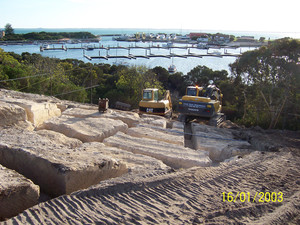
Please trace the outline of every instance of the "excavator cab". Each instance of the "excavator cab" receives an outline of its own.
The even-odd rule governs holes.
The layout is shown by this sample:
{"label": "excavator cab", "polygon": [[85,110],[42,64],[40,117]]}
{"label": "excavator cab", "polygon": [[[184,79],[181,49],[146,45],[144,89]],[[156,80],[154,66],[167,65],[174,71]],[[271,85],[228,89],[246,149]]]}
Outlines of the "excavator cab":
{"label": "excavator cab", "polygon": [[159,100],[159,96],[158,89],[156,88],[146,88],[148,89],[143,89],[142,95],[142,99],[139,103],[139,113],[142,114],[147,114],[162,115],[162,116],[173,113],[172,112],[172,104],[169,91],[166,91],[165,97],[161,100]]}
{"label": "excavator cab", "polygon": [[144,89],[143,92],[143,100],[146,101],[158,101],[158,89]]}
{"label": "excavator cab", "polygon": [[186,90],[186,94],[179,101],[179,105],[178,110],[180,114],[180,118],[184,118],[181,120],[187,121],[191,120],[195,118],[208,118],[212,120],[218,117],[224,116],[221,114],[222,104],[222,98],[223,96],[220,90],[214,84],[210,84],[205,87],[192,86],[188,86]]}

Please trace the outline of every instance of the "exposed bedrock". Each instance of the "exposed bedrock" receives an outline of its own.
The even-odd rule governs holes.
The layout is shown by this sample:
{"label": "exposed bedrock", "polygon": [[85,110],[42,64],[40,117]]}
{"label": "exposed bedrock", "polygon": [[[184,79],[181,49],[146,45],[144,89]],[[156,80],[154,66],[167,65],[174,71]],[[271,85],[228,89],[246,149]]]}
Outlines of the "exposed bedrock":
{"label": "exposed bedrock", "polygon": [[162,161],[167,165],[173,168],[187,168],[195,166],[208,166],[212,163],[205,151],[196,151],[179,145],[173,144],[168,143],[163,141],[159,141],[147,138],[143,138],[133,137],[121,132],[119,132],[115,135],[105,139],[103,143],[107,145],[119,148],[138,154],[146,155],[158,159]]}
{"label": "exposed bedrock", "polygon": [[134,126],[140,122],[140,118],[138,114],[133,112],[124,112],[124,111],[108,109],[107,112],[103,113],[99,113],[99,111],[94,109],[94,108],[87,109],[83,108],[72,108],[65,110],[63,113],[63,115],[81,118],[108,118],[122,121],[128,125],[128,127],[130,127]]}
{"label": "exposed bedrock", "polygon": [[139,154],[135,154],[118,148],[107,146],[105,144],[97,142],[91,142],[89,143],[85,143],[78,148],[79,152],[80,151],[90,152],[95,155],[103,155],[110,158],[113,158],[120,161],[125,164],[128,169],[129,174],[133,174],[135,176],[139,174],[144,175],[149,175],[169,170],[170,168],[161,161],[152,157],[147,156]]}
{"label": "exposed bedrock", "polygon": [[43,129],[52,130],[63,134],[67,136],[72,138],[76,138],[84,142],[102,142],[106,138],[113,135],[119,131],[126,131],[128,127],[125,123],[120,120],[116,120],[107,118],[81,118],[66,116],[62,116],[60,117],[51,119],[46,121],[38,128],[39,130]]}
{"label": "exposed bedrock", "polygon": [[16,125],[27,120],[27,115],[25,109],[17,105],[11,104],[1,101],[0,102],[0,127],[10,126],[12,125]]}
{"label": "exposed bedrock", "polygon": [[141,137],[169,143],[184,146],[184,138],[182,134],[183,133],[173,132],[171,131],[173,130],[165,129],[159,129],[159,130],[152,127],[143,126],[139,126],[137,127],[133,127],[128,129],[126,132],[128,135],[136,137]]}
{"label": "exposed bedrock", "polygon": [[9,218],[15,216],[20,213],[24,210],[38,203],[39,195],[39,186],[35,185],[32,181],[17,173],[16,171],[8,169],[0,165],[0,182],[1,180],[0,187],[0,221],[6,219],[4,218]]}
{"label": "exposed bedrock", "polygon": [[34,126],[38,126],[41,124],[46,120],[50,118],[59,116],[61,115],[61,111],[57,106],[55,103],[45,102],[36,102],[29,100],[12,98],[10,97],[2,97],[0,100],[9,104],[21,106],[26,112],[28,122],[29,120]]}
{"label": "exposed bedrock", "polygon": [[128,171],[126,165],[117,159],[85,150],[80,148],[73,149],[61,144],[58,144],[53,141],[34,132],[14,129],[6,129],[0,131],[0,163],[8,168],[13,169],[27,177],[40,186],[43,191],[51,196],[58,196],[64,194],[68,194],[76,190],[86,188],[103,180],[122,175]]}
{"label": "exposed bedrock", "polygon": [[209,152],[209,157],[214,161],[222,161],[237,155],[242,156],[249,153],[253,151],[250,144],[248,142],[234,139],[234,137],[230,130],[226,129],[222,129],[215,127],[193,123],[191,124],[192,136],[192,140],[195,150],[203,150]]}

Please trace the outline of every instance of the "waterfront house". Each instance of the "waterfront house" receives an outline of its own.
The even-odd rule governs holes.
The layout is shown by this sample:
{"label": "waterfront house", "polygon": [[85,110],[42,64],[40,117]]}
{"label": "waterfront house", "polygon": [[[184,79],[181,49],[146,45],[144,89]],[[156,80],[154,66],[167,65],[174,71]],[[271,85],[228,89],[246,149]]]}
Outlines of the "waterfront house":
{"label": "waterfront house", "polygon": [[207,43],[209,41],[209,37],[207,36],[202,36],[198,38],[197,37],[197,42],[200,43]]}
{"label": "waterfront house", "polygon": [[189,35],[190,39],[194,40],[192,39],[196,40],[198,38],[206,36],[207,38],[207,34],[205,33],[190,33]]}
{"label": "waterfront house", "polygon": [[254,37],[255,36],[240,36],[242,37],[237,37],[237,42],[255,42],[256,41]]}

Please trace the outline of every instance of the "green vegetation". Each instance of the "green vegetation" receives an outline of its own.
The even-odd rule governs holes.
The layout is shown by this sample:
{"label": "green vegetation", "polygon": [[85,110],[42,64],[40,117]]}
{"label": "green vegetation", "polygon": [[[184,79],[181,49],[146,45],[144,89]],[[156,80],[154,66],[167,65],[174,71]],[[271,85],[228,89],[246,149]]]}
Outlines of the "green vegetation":
{"label": "green vegetation", "polygon": [[300,105],[300,66],[299,62],[300,56],[300,42],[289,38],[285,38],[272,42],[269,46],[260,48],[256,50],[246,52],[231,65],[232,72],[234,77],[235,88],[233,90],[237,99],[236,103],[232,102],[230,104],[236,109],[237,117],[240,122],[249,126],[258,125],[267,128],[274,128],[278,127],[292,129],[299,129]]}
{"label": "green vegetation", "polygon": [[300,54],[300,42],[292,39],[282,39],[273,42],[268,46],[252,51],[245,52],[231,66],[232,76],[228,75],[227,71],[214,71],[205,66],[197,66],[185,75],[179,72],[170,75],[167,70],[161,67],[150,69],[143,66],[131,67],[102,64],[93,64],[74,59],[67,59],[63,60],[43,57],[38,54],[24,53],[20,55],[13,53],[7,53],[0,49],[0,88],[2,88],[55,96],[59,98],[82,102],[98,103],[98,98],[109,98],[112,108],[117,100],[129,104],[136,109],[141,98],[142,88],[153,87],[159,88],[162,95],[165,90],[170,89],[174,107],[176,111],[176,104],[181,96],[185,94],[185,88],[189,85],[206,85],[210,79],[221,89],[224,95],[223,102],[223,110],[228,119],[250,127],[258,125],[264,128],[280,128],[297,130],[300,126],[299,116],[300,112],[300,66],[299,62]]}
{"label": "green vegetation", "polygon": [[5,34],[8,35],[13,35],[14,33],[14,28],[13,30],[11,23],[10,25],[9,23],[5,25]]}
{"label": "green vegetation", "polygon": [[65,38],[76,39],[87,39],[96,38],[96,36],[88,32],[30,32],[32,33],[20,34],[13,34],[7,35],[1,39],[4,41],[8,41],[27,40],[31,40],[29,41],[38,40],[57,40]]}
{"label": "green vegetation", "polygon": [[5,36],[1,39],[0,40],[5,41],[25,41],[46,40],[57,40],[65,38],[76,39],[90,39],[97,38],[97,37],[89,32],[34,32],[23,34],[15,34],[11,24],[6,24],[5,29]]}

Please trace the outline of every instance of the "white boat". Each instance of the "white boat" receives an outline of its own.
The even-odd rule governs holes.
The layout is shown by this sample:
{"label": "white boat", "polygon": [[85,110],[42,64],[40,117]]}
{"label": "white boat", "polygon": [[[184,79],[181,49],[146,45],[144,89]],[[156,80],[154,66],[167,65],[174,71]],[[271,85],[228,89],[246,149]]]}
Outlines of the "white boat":
{"label": "white boat", "polygon": [[94,50],[95,46],[91,45],[88,45],[84,48],[89,51]]}
{"label": "white boat", "polygon": [[51,47],[47,44],[44,44],[40,46],[40,50],[42,53],[45,49],[49,49]]}
{"label": "white boat", "polygon": [[167,48],[169,48],[174,47],[174,43],[170,42],[168,42],[168,43],[163,45],[162,47]]}
{"label": "white boat", "polygon": [[168,68],[169,73],[171,73],[171,74],[176,72],[177,70],[176,66],[173,64],[171,64]]}
{"label": "white boat", "polygon": [[205,43],[198,43],[197,46],[198,49],[209,49],[208,45]]}
{"label": "white boat", "polygon": [[223,54],[219,51],[216,50],[211,53],[210,54],[221,56],[219,55]]}

